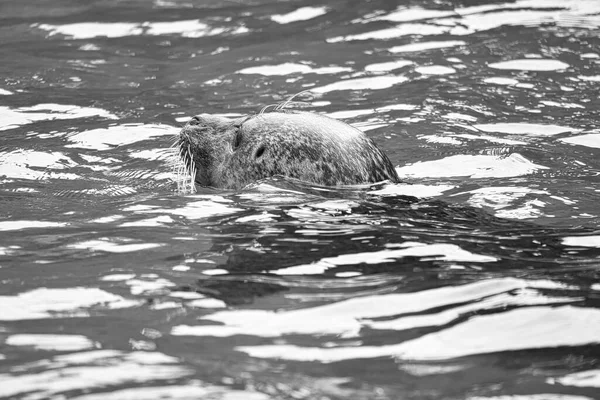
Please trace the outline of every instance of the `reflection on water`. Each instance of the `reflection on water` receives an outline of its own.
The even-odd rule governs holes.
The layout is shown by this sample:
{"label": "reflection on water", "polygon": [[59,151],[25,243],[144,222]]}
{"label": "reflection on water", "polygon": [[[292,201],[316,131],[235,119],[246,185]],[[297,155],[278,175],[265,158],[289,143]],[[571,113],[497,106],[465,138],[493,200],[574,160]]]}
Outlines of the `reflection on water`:
{"label": "reflection on water", "polygon": [[[388,2],[294,2],[243,1],[219,3],[161,0],[140,3],[40,1],[33,6],[12,0],[0,4],[0,200],[3,212],[0,230],[0,398],[15,399],[383,399],[590,400],[600,389],[599,350],[600,310],[599,162],[600,2],[595,0],[415,1],[399,5]],[[329,115],[362,129],[389,155],[404,183],[337,188],[316,187],[279,177],[258,182],[238,192],[201,188],[194,194],[177,193],[177,171],[172,169],[174,136],[190,116],[201,112],[233,117],[248,114],[304,91],[291,106]]]}

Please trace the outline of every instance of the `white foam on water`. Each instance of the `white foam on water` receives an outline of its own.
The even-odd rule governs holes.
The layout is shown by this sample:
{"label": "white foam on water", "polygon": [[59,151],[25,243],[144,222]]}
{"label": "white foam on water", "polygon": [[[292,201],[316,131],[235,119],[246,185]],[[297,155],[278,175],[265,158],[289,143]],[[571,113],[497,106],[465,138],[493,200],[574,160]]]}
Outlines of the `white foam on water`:
{"label": "white foam on water", "polygon": [[472,192],[473,196],[467,202],[473,206],[480,207],[485,206],[494,209],[494,214],[500,218],[515,219],[527,219],[536,218],[542,215],[542,210],[547,203],[536,198],[523,201],[522,205],[516,206],[512,204],[530,194],[550,196],[548,192],[544,191],[525,188],[511,187],[491,188],[483,188]]}
{"label": "white foam on water", "polygon": [[563,102],[559,102],[551,101],[543,100],[545,101],[540,101],[540,105],[541,104],[548,106],[564,108],[569,109],[574,109],[572,108],[579,109],[585,109],[585,106],[575,103]]}
{"label": "white foam on water", "polygon": [[18,220],[14,221],[0,221],[0,231],[14,231],[26,229],[39,228],[54,228],[68,226],[69,224],[65,222],[33,221],[35,220]]}
{"label": "white foam on water", "polygon": [[237,71],[238,74],[255,74],[269,76],[299,74],[307,74],[311,73],[318,74],[336,74],[342,72],[348,72],[352,71],[352,68],[346,67],[332,66],[315,68],[305,64],[291,63],[282,63],[284,64],[272,65],[267,65],[251,67]]}
{"label": "white foam on water", "polygon": [[[38,362],[27,363],[19,366],[19,370],[25,373],[15,375],[10,373],[0,375],[0,380],[4,383],[0,387],[0,397],[20,398],[24,396],[28,399],[35,400],[54,398],[64,398],[70,391],[80,391],[89,392],[95,390],[105,391],[109,388],[130,385],[140,386],[147,381],[156,384],[160,381],[167,381],[191,375],[194,371],[180,364],[178,359],[158,352],[144,351],[124,352],[116,350],[96,350],[58,356]],[[84,393],[81,397],[92,396]]]}
{"label": "white foam on water", "polygon": [[165,136],[174,136],[180,129],[171,126],[151,124],[124,124],[80,132],[69,136],[68,139],[71,143],[65,147],[90,149],[97,150],[107,150],[118,146],[127,145],[156,137]]}
{"label": "white foam on water", "polygon": [[169,294],[169,297],[172,297],[184,299],[188,300],[199,299],[205,298],[205,296],[199,293],[190,291],[174,291]]}
{"label": "white foam on water", "polygon": [[386,106],[385,106],[375,109],[379,112],[382,112],[398,110],[407,110],[405,111],[415,110],[419,108],[419,106],[410,104],[394,104]]}
{"label": "white foam on water", "polygon": [[230,204],[206,197],[208,200],[193,201],[188,203],[183,207],[167,209],[165,208],[154,209],[143,211],[139,211],[147,214],[155,213],[177,215],[192,220],[224,215],[234,214],[245,210],[244,209],[232,207]]}
{"label": "white foam on water", "polygon": [[[111,157],[102,157],[88,154],[80,153],[79,156],[88,162],[91,163],[106,164],[107,168],[109,168],[111,164],[117,163],[120,161],[116,159]],[[94,168],[96,168],[95,165]]]}
{"label": "white foam on water", "polygon": [[172,301],[165,301],[159,300],[150,305],[150,309],[155,310],[176,309],[181,309],[182,305],[178,302]]}
{"label": "white foam on water", "polygon": [[[295,266],[268,271],[271,273],[279,275],[292,275],[321,274],[331,268],[343,265],[376,264],[390,262],[406,257],[423,257],[429,260],[447,261],[468,262],[492,262],[497,261],[496,257],[475,254],[461,249],[459,246],[451,244],[424,244],[415,242],[400,249],[389,249],[373,252],[356,253],[324,258],[316,262],[310,264]],[[394,245],[388,245],[389,248]]]}
{"label": "white foam on water", "polygon": [[145,226],[150,227],[163,226],[167,224],[170,224],[175,222],[170,216],[165,215],[157,217],[139,220],[138,221],[126,222],[119,225],[121,227],[138,227]]}
{"label": "white foam on water", "polygon": [[487,353],[546,348],[554,348],[564,346],[579,346],[599,343],[600,339],[595,333],[600,330],[600,310],[570,306],[559,307],[532,307],[516,309],[501,313],[477,316],[467,321],[444,330],[402,343],[395,349],[396,358],[403,359],[437,360]]}
{"label": "white foam on water", "polygon": [[569,67],[569,64],[557,60],[547,59],[519,59],[517,60],[513,60],[488,64],[489,68],[504,70],[540,71],[560,71]]}
{"label": "white foam on water", "polygon": [[111,23],[101,23],[92,22],[88,23],[78,23],[61,25],[41,24],[34,24],[31,26],[49,32],[49,36],[60,34],[73,37],[75,39],[89,39],[97,37],[107,37],[111,38],[128,36],[141,34],[141,28],[139,24],[135,23],[121,23],[117,22]]}
{"label": "white foam on water", "polygon": [[354,277],[364,275],[360,272],[356,271],[346,271],[344,272],[339,272],[335,274],[336,277],[343,278]]}
{"label": "white foam on water", "polygon": [[588,236],[567,236],[562,239],[562,244],[566,246],[585,247],[593,247],[600,248],[600,236],[596,235],[592,235]]}
{"label": "white foam on water", "polygon": [[591,29],[600,26],[600,9],[596,0],[571,1],[549,0],[523,0],[512,3],[505,3],[466,7],[459,7],[452,10],[437,10],[429,9],[400,7],[394,11],[387,13],[380,12],[352,22],[363,23],[381,20],[399,23],[396,26],[384,29],[356,34],[329,38],[327,42],[334,43],[344,41],[378,39],[382,40],[396,38],[408,35],[422,36],[448,34],[457,35],[467,35],[504,26],[533,26],[538,27],[544,24],[550,23],[566,27],[581,27]]}
{"label": "white foam on water", "polygon": [[412,61],[404,60],[397,60],[388,62],[372,64],[365,66],[364,70],[368,72],[388,72],[397,69],[402,68],[406,66],[414,64]]}
{"label": "white foam on water", "polygon": [[73,105],[66,105],[50,103],[42,103],[34,106],[15,108],[14,109],[0,105],[0,131],[4,130],[17,128],[34,122],[56,120],[62,120],[83,118],[98,117],[108,119],[118,119],[115,115],[105,110],[92,107],[81,107]]}
{"label": "white foam on water", "polygon": [[400,121],[408,123],[414,123],[426,120],[424,118],[416,117],[404,117],[402,118],[397,118],[396,121]]}
{"label": "white foam on water", "polygon": [[568,395],[560,393],[559,394],[553,393],[544,393],[540,394],[513,395],[489,396],[469,396],[464,400],[595,400],[589,397],[574,395]]}
{"label": "white foam on water", "polygon": [[481,131],[492,133],[500,133],[517,135],[540,136],[551,136],[563,133],[572,132],[579,132],[581,129],[555,125],[545,124],[521,123],[497,123],[493,124],[477,124],[472,126]]}
{"label": "white foam on water", "polygon": [[307,73],[313,70],[310,66],[304,64],[288,63],[276,65],[268,65],[252,67],[247,68],[237,71],[238,74],[258,74],[267,76],[280,75],[286,75],[300,73]]}
{"label": "white foam on water", "polygon": [[46,152],[30,150],[17,149],[6,153],[0,153],[0,176],[4,176],[10,178],[36,180],[52,178],[59,179],[78,179],[77,175],[71,173],[57,172],[77,165],[75,162],[61,152]]}
{"label": "white foam on water", "polygon": [[392,53],[411,52],[417,52],[426,50],[446,48],[459,46],[466,45],[466,42],[457,40],[450,41],[432,41],[428,42],[412,43],[407,45],[395,46],[387,50]]}
{"label": "white foam on water", "polygon": [[359,109],[355,110],[346,110],[333,112],[324,114],[331,118],[338,119],[348,119],[358,117],[358,116],[369,115],[376,113],[375,109]]}
{"label": "white foam on water", "polygon": [[199,325],[195,326],[181,325],[173,328],[172,334],[180,335],[226,337],[233,335],[243,334],[264,337],[278,337],[289,334],[336,335],[347,338],[360,336],[360,330],[372,320],[405,314],[413,314],[419,312],[427,313],[431,310],[451,304],[460,304],[479,301],[490,296],[504,294],[517,290],[531,288],[566,288],[551,281],[531,281],[512,278],[486,280],[462,285],[431,289],[413,293],[398,293],[371,295],[344,300],[310,308],[277,311],[252,309],[233,309],[208,315],[202,319],[219,322],[224,325]]}
{"label": "white foam on water", "polygon": [[423,364],[413,363],[400,364],[398,366],[400,370],[413,376],[419,377],[423,377],[432,375],[449,374],[458,372],[467,369],[468,367],[464,365],[460,364],[435,364],[429,363]]}
{"label": "white foam on water", "polygon": [[559,0],[520,0],[513,3],[505,3],[459,8],[453,10],[462,17],[458,18],[450,17],[435,20],[438,24],[453,25],[457,28],[450,33],[460,35],[465,35],[497,28],[503,26],[526,26],[539,27],[544,24],[553,24],[563,27],[575,27],[591,29],[600,26],[600,20],[597,15],[600,9],[597,1],[592,0],[563,1]]}
{"label": "white foam on water", "polygon": [[501,177],[512,177],[530,174],[541,169],[549,169],[546,167],[533,163],[516,152],[506,157],[505,156],[483,155],[457,155],[451,156],[438,160],[418,162],[402,167],[397,167],[396,170],[399,176],[414,177],[463,177],[478,178]]}
{"label": "white foam on water", "polygon": [[286,275],[318,275],[322,274],[330,268],[335,266],[332,265],[322,264],[318,262],[310,264],[290,267],[274,270],[270,270],[269,273],[285,276]]}
{"label": "white foam on water", "polygon": [[102,305],[107,308],[122,308],[136,306],[139,302],[127,300],[120,296],[95,288],[74,287],[59,289],[41,288],[11,296],[0,296],[0,309],[2,309],[0,320],[9,321],[58,317],[87,315],[85,308]]}
{"label": "white foam on water", "polygon": [[224,269],[208,269],[202,271],[202,274],[207,275],[224,275],[229,273],[230,272]]}
{"label": "white foam on water", "polygon": [[305,347],[290,345],[239,346],[235,349],[246,353],[253,357],[308,361],[333,362],[360,358],[393,357],[399,360],[410,360],[423,361],[444,360],[474,355],[500,352],[597,344],[600,340],[596,333],[600,327],[600,310],[576,307],[567,305],[558,307],[537,306],[522,308],[486,315],[477,315],[464,322],[446,329],[397,344],[378,346],[372,346],[325,348]]}
{"label": "white foam on water", "polygon": [[588,134],[577,136],[567,138],[559,139],[559,141],[576,145],[584,146],[594,148],[600,148],[600,133],[592,133]]}
{"label": "white foam on water", "polygon": [[511,293],[502,293],[486,297],[478,301],[437,312],[425,313],[421,315],[414,315],[380,321],[366,321],[368,328],[380,330],[393,330],[397,331],[428,327],[440,327],[449,324],[463,316],[484,309],[488,310],[497,309],[502,309],[517,306],[530,306],[537,305],[574,303],[582,300],[582,297],[557,297],[541,295],[539,291],[526,288],[520,288]]}
{"label": "white foam on water", "polygon": [[425,75],[446,75],[455,73],[457,71],[453,68],[444,66],[436,65],[431,65],[429,66],[423,66],[415,68],[415,72]]}
{"label": "white foam on water", "polygon": [[220,387],[204,385],[186,384],[175,384],[171,386],[149,386],[115,390],[115,391],[92,394],[87,394],[69,398],[73,400],[156,400],[160,399],[169,400],[198,400],[202,399],[229,400],[271,400],[272,397],[262,393],[254,392],[247,390],[236,390]]}
{"label": "white foam on water", "polygon": [[205,299],[200,299],[191,301],[186,303],[186,306],[194,307],[195,308],[213,308],[211,309],[220,308],[225,308],[227,307],[226,303],[221,300],[210,298],[203,298]]}
{"label": "white foam on water", "polygon": [[36,350],[51,351],[78,351],[92,349],[100,346],[99,344],[82,335],[50,334],[14,334],[16,335],[11,335],[6,338],[5,345],[14,346],[30,347]]}
{"label": "white foam on water", "polygon": [[373,76],[375,77],[370,77],[351,79],[337,82],[320,87],[312,88],[311,91],[317,93],[325,93],[334,91],[357,90],[377,90],[386,89],[398,84],[403,83],[408,81],[408,78],[401,76]]}
{"label": "white foam on water", "polygon": [[184,20],[180,21],[160,22],[145,22],[141,23],[133,22],[88,22],[59,25],[45,24],[32,24],[31,26],[48,32],[48,36],[61,35],[68,36],[73,39],[90,39],[100,37],[116,38],[121,37],[147,35],[151,36],[174,35],[191,38],[195,38],[227,34],[235,35],[249,32],[245,26],[239,24],[234,27],[213,27],[199,20]]}
{"label": "white foam on water", "polygon": [[68,248],[80,250],[103,251],[113,253],[122,253],[133,252],[155,248],[162,246],[164,244],[156,243],[131,243],[129,239],[125,240],[121,238],[102,238],[95,240],[90,240],[68,245]]}
{"label": "white foam on water", "polygon": [[167,161],[171,159],[174,155],[173,150],[168,148],[159,148],[155,149],[143,150],[130,151],[129,156],[131,157],[143,159],[151,161]]}
{"label": "white foam on water", "polygon": [[490,77],[484,79],[483,82],[491,84],[510,86],[516,85],[520,82],[517,80],[512,78],[500,77]]}
{"label": "white foam on water", "polygon": [[[456,139],[455,137],[451,136],[426,135],[422,135],[417,137],[419,138],[417,139],[426,141],[429,143],[435,143],[453,145],[461,145],[462,141]],[[460,135],[456,135],[457,138]]]}
{"label": "white foam on water", "polygon": [[557,384],[565,386],[586,387],[595,387],[600,388],[600,369],[595,369],[568,374],[562,377],[554,378],[547,378],[545,383],[552,384]]}
{"label": "white foam on water", "polygon": [[[298,229],[294,232],[306,236],[335,235],[350,235],[354,232],[350,228],[338,229],[332,228],[325,226],[319,226],[312,229],[308,228]],[[324,219],[326,214],[320,211],[302,208],[294,209],[286,211],[286,214],[296,219],[305,220]]]}
{"label": "white foam on water", "polygon": [[504,26],[538,26],[544,23],[550,23],[560,19],[559,13],[552,11],[514,10],[504,10],[501,9],[490,12],[484,13],[475,13],[464,15],[460,18],[449,18],[440,22],[443,23],[454,24],[455,29],[450,32],[457,35],[469,35],[478,32],[486,31]]}
{"label": "white foam on water", "polygon": [[234,27],[212,27],[209,25],[198,20],[185,20],[183,21],[161,22],[145,22],[142,24],[143,34],[156,36],[167,35],[181,35],[182,37],[195,38],[228,34],[235,35],[250,32],[245,26],[239,24]]}
{"label": "white foam on water", "polygon": [[21,248],[20,246],[0,246],[0,255],[4,255],[4,256],[8,255],[12,255],[15,251]]}
{"label": "white foam on water", "polygon": [[364,132],[390,126],[392,124],[390,123],[382,123],[375,121],[364,121],[351,124],[354,127]]}
{"label": "white foam on water", "polygon": [[0,95],[12,95],[13,93],[5,89],[1,89],[0,87]]}
{"label": "white foam on water", "polygon": [[581,80],[593,82],[600,82],[600,75],[578,75],[577,78]]}
{"label": "white foam on water", "polygon": [[158,206],[154,206],[141,204],[134,204],[136,205],[128,206],[123,208],[122,211],[127,212],[142,213],[147,212],[151,210],[155,210],[160,208]]}
{"label": "white foam on water", "polygon": [[[535,85],[531,83],[518,83],[516,86],[516,87],[529,89],[534,88]],[[532,112],[539,113],[542,111],[530,109],[526,111]],[[516,109],[519,109],[519,107],[516,107]]]}
{"label": "white foam on water", "polygon": [[353,207],[358,207],[360,204],[351,200],[339,199],[341,200],[329,200],[314,202],[306,203],[306,205],[314,209],[336,212],[346,212],[350,213]]}
{"label": "white foam on water", "polygon": [[94,223],[106,224],[115,222],[124,218],[126,217],[122,215],[110,215],[108,216],[102,217],[90,220],[89,222]]}
{"label": "white foam on water", "polygon": [[280,24],[286,24],[294,22],[307,20],[315,18],[325,14],[328,12],[328,8],[324,6],[320,7],[302,7],[296,10],[286,14],[279,14],[273,15],[269,18],[274,21]]}
{"label": "white foam on water", "polygon": [[[325,335],[338,335],[345,338],[358,337],[363,326],[390,330],[396,327],[383,325],[395,323],[399,329],[411,329],[424,326],[441,326],[463,317],[464,313],[470,314],[475,310],[494,308],[502,310],[508,305],[526,305],[553,304],[581,300],[570,297],[559,298],[547,297],[536,289],[569,289],[566,285],[546,280],[532,281],[510,278],[502,278],[456,286],[432,289],[414,293],[374,295],[349,299],[312,308],[277,312],[261,310],[230,310],[208,315],[205,319],[223,323],[222,325],[178,326],[171,332],[176,335],[225,336],[242,334],[278,338],[283,335],[294,334]],[[436,355],[435,351],[429,351],[428,346],[405,346],[408,341],[398,345],[370,346],[346,346],[319,348],[312,348],[289,345],[255,346],[244,346],[235,348],[254,357],[277,358],[292,360],[329,362],[360,358],[369,358],[389,356],[399,357],[409,349],[421,350],[428,354],[414,359],[429,359],[429,353]],[[459,346],[468,347],[470,341],[464,338],[474,338],[477,343],[486,343],[486,336],[478,335],[479,330],[473,329],[470,335],[455,335],[463,340]],[[459,304],[455,314],[446,307],[451,304]],[[459,305],[481,302],[479,307]],[[512,346],[511,340],[505,340],[501,345]],[[503,329],[495,327],[498,335],[502,335]],[[395,322],[390,321],[388,317],[395,317]],[[528,323],[523,323],[523,329],[527,328]],[[434,311],[442,307],[445,311]],[[547,308],[537,307],[543,311]]]}
{"label": "white foam on water", "polygon": [[390,28],[357,34],[336,37],[325,39],[329,43],[334,43],[352,41],[356,41],[376,39],[383,40],[396,38],[409,35],[441,35],[450,32],[451,28],[449,27],[415,23],[409,23],[403,24]]}
{"label": "white foam on water", "polygon": [[453,185],[436,185],[414,184],[406,185],[408,184],[389,184],[381,189],[369,191],[370,194],[382,196],[413,196],[421,198],[434,197],[442,195],[443,193],[456,187]]}
{"label": "white foam on water", "polygon": [[109,274],[111,275],[106,275],[100,278],[101,281],[124,281],[135,278],[136,274]]}
{"label": "white foam on water", "polygon": [[277,215],[268,213],[269,212],[264,212],[255,215],[251,215],[235,219],[237,220],[235,221],[239,223],[258,222],[269,222],[276,221],[278,217]]}
{"label": "white foam on water", "polygon": [[175,284],[167,279],[161,278],[153,274],[149,275],[142,276],[138,279],[130,279],[124,282],[130,287],[130,291],[132,295],[151,294],[159,295],[160,294],[165,294],[170,292],[170,288],[175,286]]}
{"label": "white foam on water", "polygon": [[430,19],[457,15],[454,11],[452,11],[426,9],[419,7],[409,8],[401,6],[393,12],[370,19],[373,20],[382,20],[396,22],[408,22],[426,19]]}
{"label": "white foam on water", "polygon": [[442,116],[442,118],[451,120],[460,121],[466,121],[473,122],[477,121],[477,117],[465,114],[453,112],[446,114]]}

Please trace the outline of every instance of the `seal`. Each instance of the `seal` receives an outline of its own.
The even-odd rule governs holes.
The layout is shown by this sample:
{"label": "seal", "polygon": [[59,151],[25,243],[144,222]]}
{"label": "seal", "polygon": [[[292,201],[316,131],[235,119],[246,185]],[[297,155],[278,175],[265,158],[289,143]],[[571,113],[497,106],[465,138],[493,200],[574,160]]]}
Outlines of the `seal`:
{"label": "seal", "polygon": [[180,162],[180,172],[189,177],[190,188],[194,191],[196,185],[228,189],[240,189],[255,181],[273,176],[280,175],[324,186],[336,186],[372,183],[388,180],[399,183],[398,175],[388,157],[361,131],[347,124],[320,114],[301,111],[276,109],[275,111],[232,119],[208,114],[195,115],[182,129],[175,144]]}

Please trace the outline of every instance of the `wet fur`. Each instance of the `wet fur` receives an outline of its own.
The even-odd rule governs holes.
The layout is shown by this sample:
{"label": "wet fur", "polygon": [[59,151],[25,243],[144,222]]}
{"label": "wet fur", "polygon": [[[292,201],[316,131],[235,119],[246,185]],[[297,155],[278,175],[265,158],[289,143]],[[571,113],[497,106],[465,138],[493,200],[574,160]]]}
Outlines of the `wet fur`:
{"label": "wet fur", "polygon": [[180,191],[195,191],[194,184],[230,189],[239,189],[254,181],[276,175],[281,175],[327,186],[336,186],[378,182],[386,180],[397,182],[398,177],[389,159],[364,133],[340,121],[315,113],[282,110],[287,102],[276,106],[274,111],[246,117],[231,119],[205,114],[194,117],[181,131],[175,145],[180,160],[177,175],[182,177],[178,186]]}

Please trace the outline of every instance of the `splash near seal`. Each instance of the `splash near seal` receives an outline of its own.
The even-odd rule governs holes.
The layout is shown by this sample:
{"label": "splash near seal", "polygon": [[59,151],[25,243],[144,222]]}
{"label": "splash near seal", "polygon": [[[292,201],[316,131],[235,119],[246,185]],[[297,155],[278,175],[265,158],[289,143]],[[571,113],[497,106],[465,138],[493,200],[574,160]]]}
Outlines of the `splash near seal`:
{"label": "splash near seal", "polygon": [[201,114],[194,117],[183,127],[176,141],[178,175],[180,179],[180,189],[195,191],[195,185],[229,189],[240,189],[258,180],[279,175],[325,186],[340,186],[380,182],[387,180],[398,183],[399,178],[389,158],[361,131],[343,122],[319,114],[301,111],[283,110],[280,105],[272,112],[258,114],[233,119],[207,114]]}

